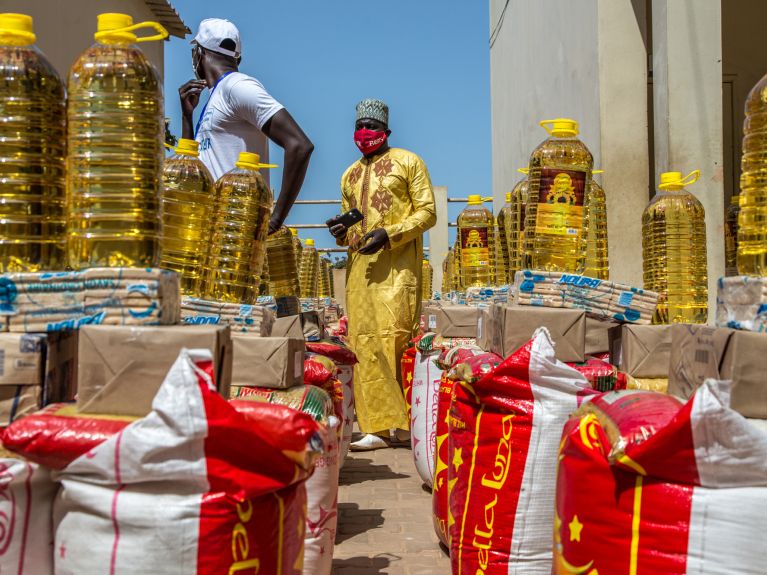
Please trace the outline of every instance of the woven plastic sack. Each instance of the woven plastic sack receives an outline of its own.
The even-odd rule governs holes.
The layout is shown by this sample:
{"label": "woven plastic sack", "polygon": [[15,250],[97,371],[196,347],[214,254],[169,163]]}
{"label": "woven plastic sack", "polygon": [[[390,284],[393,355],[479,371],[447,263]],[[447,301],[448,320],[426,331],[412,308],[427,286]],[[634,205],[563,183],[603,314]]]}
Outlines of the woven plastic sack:
{"label": "woven plastic sack", "polygon": [[343,467],[345,459],[349,451],[352,438],[355,415],[354,390],[353,386],[354,376],[354,367],[350,365],[339,364],[337,378],[342,384],[343,406],[341,429],[340,458],[339,467]]}
{"label": "woven plastic sack", "polygon": [[434,456],[436,445],[437,402],[442,372],[434,363],[434,355],[424,355],[417,351],[415,358],[412,391],[412,401],[410,423],[411,445],[414,461],[419,477],[428,487],[432,486],[434,470]]}
{"label": "woven plastic sack", "polygon": [[440,541],[448,547],[450,546],[449,527],[452,522],[449,512],[449,494],[451,487],[448,476],[448,468],[451,463],[449,456],[448,436],[450,407],[452,399],[455,380],[449,379],[443,371],[441,379],[438,396],[438,410],[436,432],[435,467],[432,494],[432,508],[434,529]]}
{"label": "woven plastic sack", "polygon": [[246,416],[216,393],[212,377],[212,358],[208,350],[182,351],[160,389],[147,416],[132,423],[68,465],[57,477],[62,486],[54,505],[55,571],[63,575],[108,572],[115,575],[141,573],[186,574],[234,573],[257,569],[263,573],[297,574],[302,572],[306,495],[304,484],[321,449],[318,424],[309,416],[284,407],[264,404],[257,417]]}
{"label": "woven plastic sack", "polygon": [[50,477],[50,472],[39,465],[10,456],[6,453],[0,453],[0,573],[6,574],[49,575],[53,574],[53,551],[52,506],[57,487]]}
{"label": "woven plastic sack", "polygon": [[339,340],[333,341],[327,341],[323,340],[318,342],[306,342],[306,351],[318,354],[330,358],[337,365],[355,365],[358,361],[355,354]]}
{"label": "woven plastic sack", "polygon": [[554,537],[557,574],[584,573],[608,573],[612,575],[629,575],[645,573],[719,575],[754,575],[764,573],[764,546],[760,543],[767,528],[767,430],[729,408],[730,383],[707,380],[684,405],[661,394],[649,392],[626,392],[581,412],[565,425],[559,467]]}
{"label": "woven plastic sack", "polygon": [[450,415],[448,480],[452,487],[449,498],[450,510],[455,522],[450,528],[451,561],[454,574],[549,575],[552,567],[551,528],[553,521],[557,452],[563,425],[583,400],[595,394],[581,374],[557,360],[549,333],[545,328],[539,328],[531,340],[490,373],[474,384],[456,382]]}
{"label": "woven plastic sack", "polygon": [[417,351],[415,347],[410,347],[405,350],[401,359],[401,371],[403,395],[407,404],[408,420],[412,415],[412,388],[415,365],[415,360]]}
{"label": "woven plastic sack", "polygon": [[448,377],[454,380],[470,383],[474,383],[486,375],[494,371],[503,360],[501,356],[491,352],[483,352],[480,354],[472,355],[461,361],[456,362],[448,371]]}
{"label": "woven plastic sack", "polygon": [[567,364],[584,375],[594,389],[604,392],[616,389],[619,384],[619,373],[618,368],[606,361],[595,357],[587,356],[584,362],[572,363]]}
{"label": "woven plastic sack", "polygon": [[474,356],[480,355],[486,352],[479,347],[474,345],[468,346],[460,346],[443,348],[435,362],[440,369],[448,370],[455,366],[456,364],[464,361]]}

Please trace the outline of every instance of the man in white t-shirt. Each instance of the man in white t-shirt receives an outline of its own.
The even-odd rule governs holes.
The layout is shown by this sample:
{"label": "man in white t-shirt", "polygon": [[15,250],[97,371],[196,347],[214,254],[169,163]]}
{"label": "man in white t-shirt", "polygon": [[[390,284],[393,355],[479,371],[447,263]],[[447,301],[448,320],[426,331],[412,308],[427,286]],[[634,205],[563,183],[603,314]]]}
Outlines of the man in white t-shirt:
{"label": "man in white t-shirt", "polygon": [[[182,138],[197,139],[200,145],[200,158],[216,179],[234,167],[240,152],[246,151],[260,154],[264,162],[268,161],[268,138],[285,150],[281,190],[275,204],[270,224],[270,232],[274,232],[282,225],[299,193],[305,177],[313,147],[311,142],[285,108],[269,94],[259,81],[237,70],[242,57],[239,31],[231,22],[221,19],[207,19],[202,21],[192,44],[193,69],[197,78],[186,83],[179,89],[183,117]],[[209,88],[211,92],[195,126],[193,122],[193,114],[204,88]]]}

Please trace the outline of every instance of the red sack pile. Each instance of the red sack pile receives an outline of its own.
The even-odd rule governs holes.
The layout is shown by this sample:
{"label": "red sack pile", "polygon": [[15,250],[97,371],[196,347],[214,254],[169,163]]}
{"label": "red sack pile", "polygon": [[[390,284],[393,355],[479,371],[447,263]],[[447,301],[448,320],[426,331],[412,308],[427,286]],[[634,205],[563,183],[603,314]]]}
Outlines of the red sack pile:
{"label": "red sack pile", "polygon": [[557,455],[563,424],[584,398],[592,397],[594,392],[581,374],[555,359],[554,349],[547,329],[539,328],[531,341],[513,354],[493,371],[475,383],[457,382],[455,386],[449,424],[448,482],[452,485],[449,500],[450,510],[455,522],[450,528],[451,561],[454,574],[488,574],[507,575],[512,572],[534,575],[549,575],[552,567],[550,530],[553,520]]}
{"label": "red sack pile", "polygon": [[475,383],[487,374],[492,373],[495,369],[504,359],[497,354],[490,352],[484,352],[477,355],[472,355],[463,360],[459,360],[452,366],[448,372],[448,377],[454,380],[470,383]]}
{"label": "red sack pile", "polygon": [[[317,423],[309,416],[284,407],[264,404],[256,417],[245,416],[216,392],[212,377],[212,358],[209,352],[183,350],[158,392],[149,415],[134,422],[101,420],[103,428],[69,433],[40,425],[40,417],[61,417],[54,413],[27,417],[10,425],[4,435],[4,445],[26,457],[40,458],[63,449],[76,458],[67,464],[61,456],[54,456],[52,464],[65,467],[56,475],[62,490],[54,506],[55,555],[54,566],[56,573],[97,573],[108,569],[110,573],[216,574],[258,569],[262,572],[298,575],[302,570],[304,529],[306,499],[304,483],[323,447]],[[81,456],[71,447],[79,441],[86,450]]]}
{"label": "red sack pile", "polygon": [[608,573],[612,575],[655,574],[764,574],[764,546],[759,544],[767,528],[767,431],[729,408],[730,382],[707,381],[686,404],[659,392],[627,391],[605,394],[577,412],[564,428],[557,481],[555,530],[555,574]]}
{"label": "red sack pile", "polygon": [[571,363],[566,364],[584,375],[594,389],[605,392],[620,388],[625,388],[625,374],[619,371],[616,366],[612,365],[608,361],[594,357],[587,356],[585,362]]}

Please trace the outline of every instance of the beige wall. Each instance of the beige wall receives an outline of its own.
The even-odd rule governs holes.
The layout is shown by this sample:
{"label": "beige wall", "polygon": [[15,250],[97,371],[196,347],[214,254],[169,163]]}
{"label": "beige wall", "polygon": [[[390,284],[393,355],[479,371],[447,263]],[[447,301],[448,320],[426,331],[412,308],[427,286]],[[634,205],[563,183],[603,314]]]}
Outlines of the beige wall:
{"label": "beige wall", "polygon": [[[37,44],[57,69],[63,78],[67,77],[69,69],[81,52],[94,43],[93,36],[96,30],[96,16],[101,13],[110,12],[130,13],[136,23],[156,19],[143,0],[3,0],[0,9],[5,12],[17,12],[31,15],[34,19]],[[157,68],[162,77],[163,73],[164,42],[148,42],[141,44],[141,48]]]}

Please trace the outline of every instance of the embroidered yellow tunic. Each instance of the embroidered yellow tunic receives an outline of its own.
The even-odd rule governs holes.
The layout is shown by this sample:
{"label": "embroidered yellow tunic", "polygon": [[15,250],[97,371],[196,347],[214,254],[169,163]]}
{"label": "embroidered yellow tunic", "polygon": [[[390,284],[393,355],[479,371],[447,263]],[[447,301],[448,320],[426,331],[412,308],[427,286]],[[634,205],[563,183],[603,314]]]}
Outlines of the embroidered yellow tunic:
{"label": "embroidered yellow tunic", "polygon": [[[374,433],[391,429],[409,429],[409,423],[401,387],[400,359],[410,340],[416,332],[420,315],[423,245],[422,234],[436,223],[436,215],[432,186],[426,166],[420,157],[403,149],[393,148],[377,156],[360,159],[347,169],[341,180],[343,212],[357,208],[365,215],[364,220],[350,229],[345,240],[338,243],[349,247],[346,300],[349,323],[349,343],[360,361],[355,370],[354,386],[356,411],[360,430],[365,433]],[[375,255],[367,256],[355,252],[362,237],[375,228],[385,228],[389,238],[389,245]]]}

